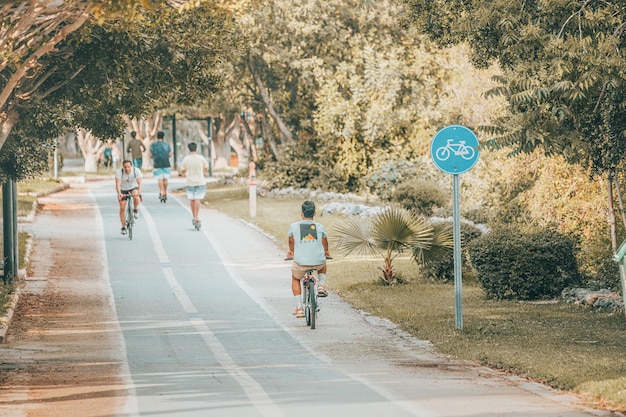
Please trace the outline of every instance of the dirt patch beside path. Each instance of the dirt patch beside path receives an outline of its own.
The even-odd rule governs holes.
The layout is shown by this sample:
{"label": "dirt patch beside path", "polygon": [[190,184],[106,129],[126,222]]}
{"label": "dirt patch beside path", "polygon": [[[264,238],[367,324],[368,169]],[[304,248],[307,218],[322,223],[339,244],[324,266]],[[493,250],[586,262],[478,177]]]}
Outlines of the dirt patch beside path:
{"label": "dirt patch beside path", "polygon": [[[34,240],[29,276],[20,283],[21,295],[5,342],[0,348],[0,389],[4,392],[0,401],[0,415],[42,417],[82,415],[103,416],[117,415],[127,393],[120,377],[123,367],[121,339],[104,270],[106,263],[100,229],[94,207],[87,193],[81,193],[86,196],[76,204],[47,204],[45,198],[32,226]],[[55,195],[55,202],[66,194],[68,201],[76,201],[77,193],[74,188]],[[72,224],[72,230],[63,225]]]}

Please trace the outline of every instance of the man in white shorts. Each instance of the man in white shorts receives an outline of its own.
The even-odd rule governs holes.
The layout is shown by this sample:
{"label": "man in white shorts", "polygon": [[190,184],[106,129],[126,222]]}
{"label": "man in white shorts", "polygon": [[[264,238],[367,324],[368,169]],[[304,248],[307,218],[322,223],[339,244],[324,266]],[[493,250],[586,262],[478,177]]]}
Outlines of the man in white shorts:
{"label": "man in white shorts", "polygon": [[151,145],[149,150],[150,156],[153,160],[153,176],[157,179],[160,192],[159,198],[161,202],[165,203],[167,200],[167,189],[171,171],[170,158],[172,154],[170,145],[164,141],[164,132],[160,131],[157,134],[157,140],[153,143]]}
{"label": "man in white shorts", "polygon": [[205,176],[208,172],[208,161],[201,155],[197,154],[197,145],[194,141],[188,144],[189,154],[183,158],[181,169],[181,175],[186,176],[186,187],[187,197],[190,202],[190,206],[193,218],[192,221],[193,226],[199,229],[201,225],[201,221],[199,217],[199,213],[201,202],[204,198],[206,193],[206,181]]}

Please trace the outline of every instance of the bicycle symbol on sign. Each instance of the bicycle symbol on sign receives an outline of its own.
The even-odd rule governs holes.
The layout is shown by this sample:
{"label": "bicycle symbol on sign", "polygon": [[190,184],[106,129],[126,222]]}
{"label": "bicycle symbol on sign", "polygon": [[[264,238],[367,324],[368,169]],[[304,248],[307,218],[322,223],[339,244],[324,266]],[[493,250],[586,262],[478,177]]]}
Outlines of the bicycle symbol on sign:
{"label": "bicycle symbol on sign", "polygon": [[475,153],[475,149],[473,147],[465,145],[465,141],[460,141],[457,143],[453,143],[453,139],[448,139],[446,145],[438,148],[435,153],[436,156],[439,160],[444,161],[448,159],[452,154],[459,156],[466,160],[470,160],[474,158]]}

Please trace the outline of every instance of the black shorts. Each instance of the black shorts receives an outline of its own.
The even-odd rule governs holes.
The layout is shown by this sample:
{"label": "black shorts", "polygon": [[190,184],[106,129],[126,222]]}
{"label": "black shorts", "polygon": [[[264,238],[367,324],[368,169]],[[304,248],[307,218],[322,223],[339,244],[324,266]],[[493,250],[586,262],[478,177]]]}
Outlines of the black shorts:
{"label": "black shorts", "polygon": [[133,191],[138,189],[136,186],[135,188],[128,190],[120,190],[121,192],[121,194],[126,195],[131,194]]}

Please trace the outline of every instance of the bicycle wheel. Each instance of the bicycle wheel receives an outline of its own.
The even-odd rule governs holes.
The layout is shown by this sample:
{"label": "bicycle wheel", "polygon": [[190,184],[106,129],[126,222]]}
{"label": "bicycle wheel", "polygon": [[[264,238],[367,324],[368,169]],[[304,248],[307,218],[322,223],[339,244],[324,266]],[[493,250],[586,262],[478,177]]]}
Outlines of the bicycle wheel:
{"label": "bicycle wheel", "polygon": [[464,152],[461,154],[462,158],[466,160],[470,160],[474,158],[475,152],[476,152],[475,149],[469,146],[468,146],[464,148]]}
{"label": "bicycle wheel", "polygon": [[436,150],[435,155],[440,161],[444,161],[448,159],[450,156],[450,150],[446,147],[441,147]]}
{"label": "bicycle wheel", "polygon": [[309,316],[310,314],[310,325],[311,329],[315,329],[316,318],[317,304],[317,297],[315,289],[315,283],[313,279],[310,279],[308,285],[308,289],[309,287],[308,293],[309,299],[308,306],[310,311]]}
{"label": "bicycle wheel", "polygon": [[305,280],[303,287],[304,301],[304,307],[305,319],[307,326],[310,326],[311,322],[311,318],[310,297],[310,292],[308,284],[308,280]]}
{"label": "bicycle wheel", "polygon": [[128,199],[127,200],[127,204],[125,216],[126,216],[126,223],[129,239],[130,240],[132,240],[132,233],[134,221],[133,212],[133,203],[132,196],[129,195]]}

